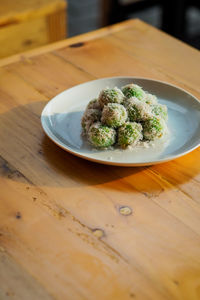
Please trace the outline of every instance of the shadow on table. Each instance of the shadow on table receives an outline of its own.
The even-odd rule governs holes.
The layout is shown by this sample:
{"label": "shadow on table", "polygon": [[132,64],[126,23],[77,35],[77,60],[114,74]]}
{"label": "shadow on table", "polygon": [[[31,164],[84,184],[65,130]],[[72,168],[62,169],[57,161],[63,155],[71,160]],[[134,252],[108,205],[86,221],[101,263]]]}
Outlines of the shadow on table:
{"label": "shadow on table", "polygon": [[[156,178],[156,172],[159,172],[159,176],[165,176],[165,168],[169,169],[171,163],[162,164],[162,167],[158,166],[146,167],[132,167],[128,168],[103,165],[97,164],[74,156],[68,153],[57,146],[48,138],[44,134],[40,121],[40,114],[47,102],[36,102],[22,106],[18,106],[0,115],[0,176],[6,177],[12,180],[23,182],[39,186],[50,186],[71,188],[76,187],[81,187],[87,185],[99,185],[104,184],[104,188],[113,189],[121,189],[122,192],[132,192],[139,191],[145,193],[159,193],[163,190]],[[180,177],[178,184],[187,181],[195,175],[194,172],[190,177],[189,173],[186,177]],[[183,169],[185,160],[183,158],[179,159],[183,165]],[[148,169],[154,172],[147,172]]]}

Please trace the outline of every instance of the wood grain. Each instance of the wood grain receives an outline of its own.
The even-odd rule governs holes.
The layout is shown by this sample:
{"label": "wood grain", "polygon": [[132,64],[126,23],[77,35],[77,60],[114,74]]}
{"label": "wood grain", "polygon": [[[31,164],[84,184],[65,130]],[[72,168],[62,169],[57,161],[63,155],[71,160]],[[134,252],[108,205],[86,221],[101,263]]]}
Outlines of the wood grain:
{"label": "wood grain", "polygon": [[5,57],[22,52],[66,38],[66,12],[67,2],[64,0],[33,0],[25,1],[27,0],[9,1],[1,0],[0,9],[0,44],[2,45],[0,48],[0,58]]}
{"label": "wood grain", "polygon": [[[32,57],[37,56],[41,54],[50,52],[53,50],[63,48],[63,47],[84,42],[85,41],[89,41],[97,38],[98,37],[106,36],[108,34],[119,31],[132,26],[132,21],[124,21],[124,22],[110,26],[103,28],[77,36],[75,36],[71,38],[47,45],[44,46],[39,48],[30,50],[23,53],[17,54],[10,57],[6,58],[0,60],[0,66],[8,65],[8,64],[20,61],[21,60],[28,59]],[[137,23],[137,20],[133,21]]]}
{"label": "wood grain", "polygon": [[[200,150],[198,149],[183,157],[167,163],[150,167],[126,168],[99,165],[75,157],[65,152],[52,143],[43,133],[40,122],[40,114],[47,101],[56,94],[74,85],[99,77],[121,75],[141,76],[164,80],[185,88],[200,97],[200,78],[198,74],[200,63],[200,54],[190,47],[137,20],[127,22],[90,34],[34,51],[24,56],[16,56],[0,67],[0,251],[0,299],[89,299],[93,300],[130,299],[165,299],[195,300],[200,298]],[[125,206],[130,213],[124,214],[120,208]]]}
{"label": "wood grain", "polygon": [[7,24],[17,23],[44,16],[54,13],[56,9],[56,11],[66,9],[67,5],[67,2],[62,0],[28,0],[30,1],[25,0],[9,1],[5,0],[1,0],[0,13],[0,24],[1,26]]}
{"label": "wood grain", "polygon": [[34,19],[30,21],[21,23],[16,25],[12,25],[0,28],[0,44],[4,46],[0,50],[0,58],[8,56],[28,50],[47,44],[49,40],[48,37],[48,33],[46,27],[46,22],[44,18],[37,18],[39,19]]}

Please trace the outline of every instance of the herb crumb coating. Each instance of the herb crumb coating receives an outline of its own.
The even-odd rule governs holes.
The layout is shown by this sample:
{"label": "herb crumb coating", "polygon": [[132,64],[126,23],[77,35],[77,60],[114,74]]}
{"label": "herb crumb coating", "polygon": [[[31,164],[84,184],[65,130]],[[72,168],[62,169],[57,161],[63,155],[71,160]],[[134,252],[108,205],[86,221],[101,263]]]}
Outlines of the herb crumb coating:
{"label": "herb crumb coating", "polygon": [[108,104],[104,106],[102,113],[101,122],[106,125],[111,127],[116,128],[124,124],[126,120],[128,115],[126,110],[124,106],[120,104],[114,103],[108,103]]}
{"label": "herb crumb coating", "polygon": [[146,143],[160,139],[167,133],[167,127],[168,113],[167,106],[159,103],[157,97],[147,91],[145,91],[139,86],[133,83],[131,83],[119,89],[118,87],[110,88],[106,88],[102,90],[97,98],[91,100],[88,104],[82,118],[81,122],[83,134],[86,136],[91,145],[99,149],[106,149],[112,146],[115,146],[124,149],[131,145],[131,146],[135,146],[142,141]]}
{"label": "herb crumb coating", "polygon": [[98,100],[101,107],[102,108],[109,103],[116,103],[120,104],[122,103],[124,99],[124,95],[120,89],[116,87],[112,88],[107,88],[103,90],[100,92]]}

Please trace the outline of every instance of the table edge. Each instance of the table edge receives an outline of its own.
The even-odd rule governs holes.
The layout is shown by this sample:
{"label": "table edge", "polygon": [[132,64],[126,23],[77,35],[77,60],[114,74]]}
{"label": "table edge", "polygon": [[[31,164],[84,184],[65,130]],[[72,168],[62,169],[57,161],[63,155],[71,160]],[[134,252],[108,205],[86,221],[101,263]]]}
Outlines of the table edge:
{"label": "table edge", "polygon": [[42,54],[46,53],[74,44],[91,40],[102,37],[106,35],[109,35],[110,33],[119,31],[123,29],[128,28],[132,26],[137,23],[144,23],[144,22],[138,19],[133,19],[125,21],[112,25],[108,26],[86,33],[82,34],[53,43],[36,48],[31,50],[0,59],[0,67],[1,67],[14,63],[21,61],[23,61],[29,58]]}

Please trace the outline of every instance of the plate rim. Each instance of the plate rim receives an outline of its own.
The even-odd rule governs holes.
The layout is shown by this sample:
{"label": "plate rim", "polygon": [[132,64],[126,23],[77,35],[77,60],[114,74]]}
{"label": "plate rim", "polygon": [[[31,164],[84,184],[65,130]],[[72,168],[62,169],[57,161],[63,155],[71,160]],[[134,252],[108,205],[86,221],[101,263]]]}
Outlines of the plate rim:
{"label": "plate rim", "polygon": [[152,81],[161,83],[165,85],[170,86],[182,91],[191,96],[200,106],[200,100],[195,96],[191,93],[184,89],[171,83],[161,80],[154,79],[146,77],[128,76],[116,76],[112,77],[105,77],[87,81],[71,87],[54,96],[53,98],[48,101],[42,111],[40,120],[41,120],[42,127],[45,133],[48,137],[53,142],[64,150],[74,155],[83,159],[101,164],[108,165],[117,166],[130,167],[145,166],[158,164],[166,162],[183,156],[191,152],[200,146],[200,138],[197,144],[192,147],[191,148],[176,155],[171,155],[166,158],[162,158],[162,159],[144,162],[136,162],[132,163],[118,162],[101,159],[93,158],[80,153],[80,151],[72,150],[55,136],[53,132],[49,128],[46,124],[45,119],[45,114],[48,110],[51,104],[55,101],[57,97],[72,89],[79,87],[88,83],[97,82],[102,80],[111,79],[132,79]]}

